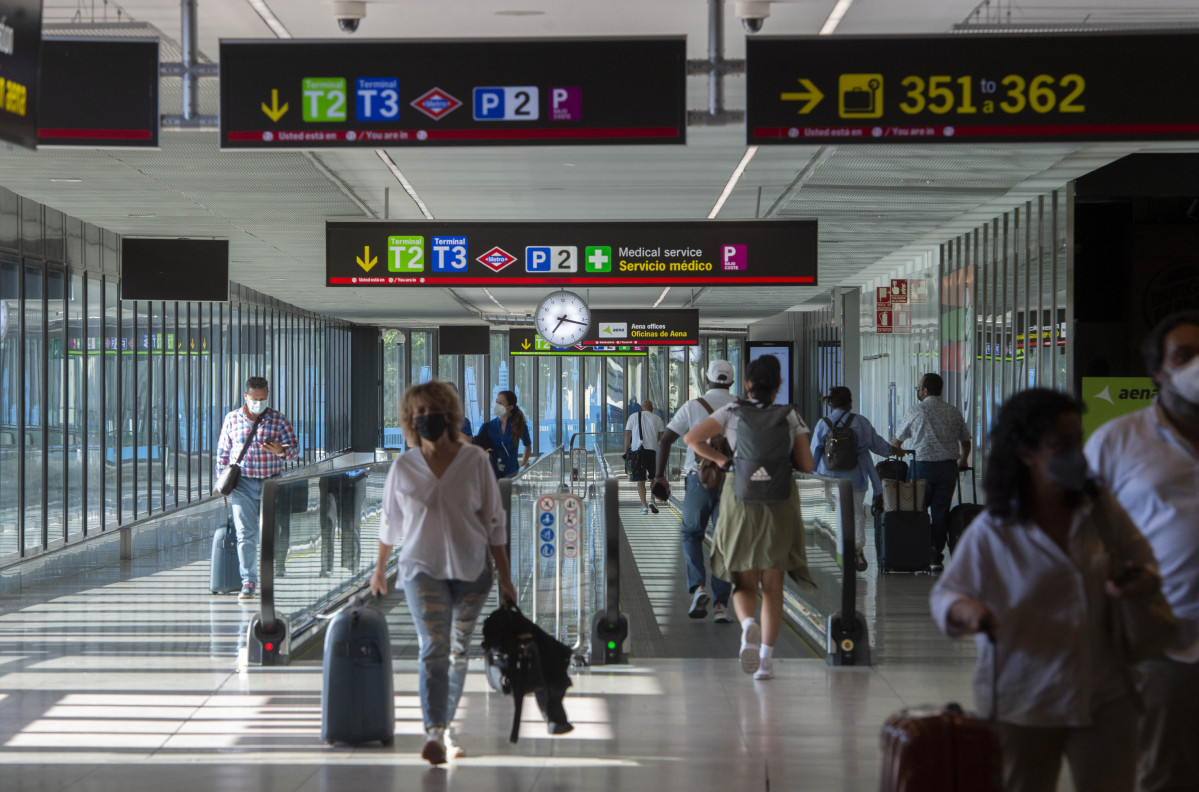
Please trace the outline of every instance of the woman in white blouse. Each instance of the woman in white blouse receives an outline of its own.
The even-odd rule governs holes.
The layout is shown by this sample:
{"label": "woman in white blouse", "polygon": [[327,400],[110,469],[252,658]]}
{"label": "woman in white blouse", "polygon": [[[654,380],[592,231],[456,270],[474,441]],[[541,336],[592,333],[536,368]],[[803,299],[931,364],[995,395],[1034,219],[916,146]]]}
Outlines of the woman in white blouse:
{"label": "woman in white blouse", "polygon": [[[742,670],[760,681],[773,678],[772,653],[783,619],[784,577],[789,571],[802,579],[809,579],[799,491],[791,477],[789,498],[769,503],[742,503],[736,496],[733,474],[729,472],[722,489],[719,514],[713,536],[710,560],[713,574],[734,583],[733,606],[743,631],[739,656]],[[713,412],[711,416],[688,431],[683,440],[700,458],[711,459],[731,471],[733,461],[717,451],[706,441],[718,434],[724,434],[735,454],[737,446],[738,411],[772,406],[781,386],[781,372],[778,357],[764,356],[751,362],[745,373],[746,387],[753,402],[731,402]],[[791,466],[805,473],[812,473],[814,464],[809,445],[809,430],[794,410],[788,410],[787,423],[790,436]],[[761,626],[755,619],[759,586],[762,593]]]}
{"label": "woman in white blouse", "polygon": [[458,398],[447,384],[435,381],[408,388],[402,400],[398,418],[410,449],[392,463],[384,486],[382,527],[376,567],[370,581],[371,591],[380,596],[387,593],[386,568],[394,546],[401,543],[398,582],[403,588],[418,633],[420,698],[427,738],[421,756],[434,765],[443,764],[448,756],[463,756],[462,749],[454,744],[449,731],[463,689],[467,668],[467,652],[478,617],[493,584],[488,552],[495,563],[502,602],[516,602],[516,594],[510,577],[503,503],[485,451],[466,442],[459,429],[463,417]]}
{"label": "woman in white blouse", "polygon": [[[1043,388],[1016,393],[1001,409],[993,431],[984,482],[988,507],[968,528],[931,594],[931,610],[942,630],[951,637],[975,633],[979,654],[974,683],[978,711],[991,712],[991,664],[998,665],[997,717],[1003,748],[1004,789],[1008,792],[1053,792],[1065,753],[1076,789],[1091,792],[1133,792],[1137,758],[1137,706],[1130,668],[1117,654],[1108,616],[1112,598],[1143,593],[1160,585],[1152,550],[1115,498],[1090,478],[1082,448],[1081,405],[1070,396]],[[1119,585],[1109,578],[1111,552],[1126,563]],[[989,629],[997,639],[992,647],[983,633]]]}

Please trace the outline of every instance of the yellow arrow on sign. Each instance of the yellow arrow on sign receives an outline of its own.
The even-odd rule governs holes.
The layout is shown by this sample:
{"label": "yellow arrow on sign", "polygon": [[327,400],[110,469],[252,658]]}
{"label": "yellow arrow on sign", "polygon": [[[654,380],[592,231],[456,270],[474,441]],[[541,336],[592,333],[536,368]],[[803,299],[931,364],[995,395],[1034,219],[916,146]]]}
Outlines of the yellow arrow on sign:
{"label": "yellow arrow on sign", "polygon": [[272,103],[269,108],[264,101],[261,105],[263,111],[273,122],[277,122],[289,109],[289,103],[286,102],[280,107],[278,103],[278,89],[271,89]]}
{"label": "yellow arrow on sign", "polygon": [[528,339],[525,339],[522,344],[522,348],[526,350],[530,349],[530,345]]}
{"label": "yellow arrow on sign", "polygon": [[805,92],[784,92],[780,94],[780,99],[784,101],[804,101],[807,103],[798,110],[798,114],[806,114],[815,108],[824,97],[824,95],[811,81],[806,78],[800,78],[798,81],[805,90]]}
{"label": "yellow arrow on sign", "polygon": [[369,250],[369,246],[364,246],[364,255],[361,257],[355,257],[357,262],[365,271],[369,272],[371,268],[377,264],[378,260],[377,256],[373,258],[370,255]]}

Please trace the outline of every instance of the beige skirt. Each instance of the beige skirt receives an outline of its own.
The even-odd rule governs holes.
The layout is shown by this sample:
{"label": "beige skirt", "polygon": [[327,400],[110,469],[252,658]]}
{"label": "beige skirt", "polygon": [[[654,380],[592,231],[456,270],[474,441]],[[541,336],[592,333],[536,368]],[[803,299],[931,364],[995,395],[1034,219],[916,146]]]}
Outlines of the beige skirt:
{"label": "beige skirt", "polygon": [[712,574],[730,581],[734,572],[767,569],[784,570],[797,580],[812,583],[806,557],[805,531],[798,488],[792,479],[790,496],[785,500],[772,503],[743,503],[734,494],[734,473],[727,473],[722,490],[718,518],[713,537],[710,559]]}

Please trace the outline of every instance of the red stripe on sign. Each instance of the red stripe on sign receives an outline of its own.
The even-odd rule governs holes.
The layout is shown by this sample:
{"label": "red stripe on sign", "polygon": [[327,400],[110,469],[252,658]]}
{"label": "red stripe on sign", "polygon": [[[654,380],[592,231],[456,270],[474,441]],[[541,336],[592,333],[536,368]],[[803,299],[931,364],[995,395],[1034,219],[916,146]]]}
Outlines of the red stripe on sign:
{"label": "red stripe on sign", "polygon": [[[352,139],[347,137],[347,131],[338,130],[324,131],[288,131],[280,132],[271,130],[251,131],[241,130],[227,132],[226,139],[232,142],[255,142],[283,146],[293,144],[351,142],[366,145],[397,143],[418,143],[441,140],[541,140],[550,139],[569,140],[592,139],[656,139],[681,137],[680,129],[673,127],[615,127],[611,128],[513,129],[454,129],[392,130],[378,132],[351,130],[355,135]],[[272,135],[269,140],[263,138],[268,134]]]}
{"label": "red stripe on sign", "polygon": [[703,283],[736,286],[772,284],[795,285],[815,285],[815,277],[807,276],[712,277],[672,278],[665,277],[627,278],[613,278],[517,277],[485,277],[395,276],[364,276],[360,278],[339,276],[334,276],[327,279],[329,285],[378,285],[381,278],[400,277],[406,282],[380,285],[455,286],[517,286],[570,284],[574,285],[609,286],[675,285]]}
{"label": "red stripe on sign", "polygon": [[889,126],[827,127],[756,127],[752,130],[754,139],[787,139],[808,141],[823,140],[875,140],[882,139],[918,142],[924,139],[950,140],[955,138],[1021,136],[1166,136],[1199,135],[1199,124],[1187,123],[1139,123],[1135,124],[1071,124],[984,126],[921,126],[903,127]]}
{"label": "red stripe on sign", "polygon": [[152,140],[152,130],[136,129],[89,129],[39,128],[38,137],[44,139],[52,138],[59,139],[100,139],[123,140]]}

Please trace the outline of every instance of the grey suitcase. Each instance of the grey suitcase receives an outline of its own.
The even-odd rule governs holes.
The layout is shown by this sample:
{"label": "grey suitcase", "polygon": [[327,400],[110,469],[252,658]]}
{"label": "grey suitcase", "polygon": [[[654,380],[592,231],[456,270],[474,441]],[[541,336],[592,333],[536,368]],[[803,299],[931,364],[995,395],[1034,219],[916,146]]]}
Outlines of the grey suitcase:
{"label": "grey suitcase", "polygon": [[393,688],[391,647],[387,623],[382,612],[356,596],[330,622],[324,643],[321,740],[327,743],[344,743],[352,745],[375,741],[387,746],[393,744],[395,729],[395,708]]}
{"label": "grey suitcase", "polygon": [[240,590],[242,583],[239,570],[239,560],[237,550],[237,539],[233,518],[230,514],[225,525],[215,531],[212,543],[210,571],[210,589],[213,594],[236,592]]}

